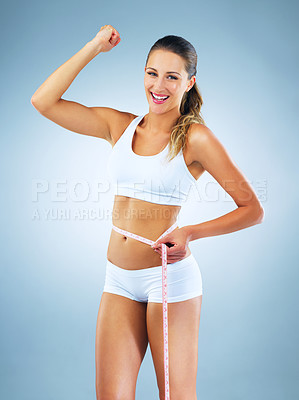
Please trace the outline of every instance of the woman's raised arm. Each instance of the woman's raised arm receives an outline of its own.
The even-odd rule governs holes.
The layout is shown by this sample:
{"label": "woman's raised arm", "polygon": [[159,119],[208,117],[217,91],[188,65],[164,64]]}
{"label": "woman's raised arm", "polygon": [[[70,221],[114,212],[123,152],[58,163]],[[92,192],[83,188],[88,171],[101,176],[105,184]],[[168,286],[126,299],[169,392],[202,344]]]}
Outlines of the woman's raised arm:
{"label": "woman's raised arm", "polygon": [[36,91],[31,98],[31,103],[42,115],[68,130],[87,135],[94,136],[111,141],[110,128],[110,124],[120,112],[114,109],[106,107],[88,107],[76,102],[66,100],[61,98],[65,92],[79,73],[94,57],[100,53],[109,51],[121,41],[119,33],[110,25],[104,25],[100,30],[95,37],[80,50],[51,74]]}

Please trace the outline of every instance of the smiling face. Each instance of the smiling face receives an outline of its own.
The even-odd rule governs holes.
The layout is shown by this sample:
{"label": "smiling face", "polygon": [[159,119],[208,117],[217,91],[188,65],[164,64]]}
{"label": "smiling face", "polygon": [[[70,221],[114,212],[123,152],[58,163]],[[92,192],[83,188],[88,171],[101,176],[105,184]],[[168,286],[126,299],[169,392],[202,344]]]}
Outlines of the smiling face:
{"label": "smiling face", "polygon": [[184,61],[182,57],[170,51],[162,50],[154,50],[150,55],[145,69],[144,82],[146,95],[149,105],[151,111],[157,113],[163,113],[172,109],[177,109],[179,111],[182,98],[185,92],[191,89],[191,88],[195,82],[195,76],[192,76],[190,80],[188,80],[188,75],[184,67]]}

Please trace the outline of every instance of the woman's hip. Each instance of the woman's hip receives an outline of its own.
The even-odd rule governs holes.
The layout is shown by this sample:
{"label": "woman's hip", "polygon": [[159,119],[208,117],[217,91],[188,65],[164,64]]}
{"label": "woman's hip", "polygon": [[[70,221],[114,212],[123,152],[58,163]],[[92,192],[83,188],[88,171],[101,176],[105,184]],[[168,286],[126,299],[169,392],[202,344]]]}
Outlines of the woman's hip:
{"label": "woman's hip", "polygon": [[[107,259],[104,291],[123,295],[137,301],[148,302],[162,302],[162,265],[147,268],[135,269],[124,269],[114,264]],[[198,263],[191,252],[187,257],[176,262],[167,264],[167,302],[173,302],[182,301],[202,294],[202,275]]]}

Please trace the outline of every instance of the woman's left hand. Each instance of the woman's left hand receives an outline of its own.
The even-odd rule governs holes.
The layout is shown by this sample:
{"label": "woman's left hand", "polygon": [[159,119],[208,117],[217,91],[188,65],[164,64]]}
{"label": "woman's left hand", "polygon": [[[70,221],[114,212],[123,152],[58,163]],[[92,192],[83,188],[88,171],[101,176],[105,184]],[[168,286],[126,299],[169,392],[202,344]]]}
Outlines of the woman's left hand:
{"label": "woman's left hand", "polygon": [[[166,235],[162,238],[156,241],[151,247],[156,251],[162,256],[162,248],[161,243],[166,244],[167,255],[167,262],[170,263],[176,262],[184,258],[187,252],[190,239],[187,226],[180,228],[174,230],[170,233]],[[167,246],[167,243],[169,243],[173,246],[169,247]]]}

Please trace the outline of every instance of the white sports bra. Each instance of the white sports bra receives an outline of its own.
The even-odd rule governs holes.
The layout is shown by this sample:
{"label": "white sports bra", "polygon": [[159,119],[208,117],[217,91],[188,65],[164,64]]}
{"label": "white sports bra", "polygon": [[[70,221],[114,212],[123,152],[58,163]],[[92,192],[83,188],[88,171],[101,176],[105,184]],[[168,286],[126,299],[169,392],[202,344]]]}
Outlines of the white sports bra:
{"label": "white sports bra", "polygon": [[113,147],[107,163],[107,173],[111,177],[114,191],[114,195],[120,195],[159,204],[172,205],[181,206],[183,202],[187,200],[190,189],[197,181],[190,172],[186,164],[181,149],[177,156],[169,162],[165,158],[169,149],[169,144],[158,154],[150,156],[141,156],[133,152],[132,145],[133,137],[137,126],[142,120],[145,115],[140,115],[131,122]]}

